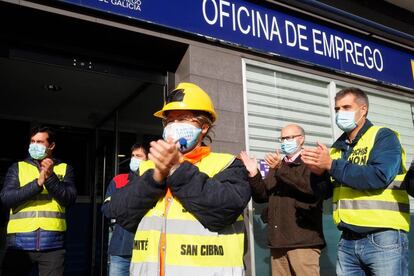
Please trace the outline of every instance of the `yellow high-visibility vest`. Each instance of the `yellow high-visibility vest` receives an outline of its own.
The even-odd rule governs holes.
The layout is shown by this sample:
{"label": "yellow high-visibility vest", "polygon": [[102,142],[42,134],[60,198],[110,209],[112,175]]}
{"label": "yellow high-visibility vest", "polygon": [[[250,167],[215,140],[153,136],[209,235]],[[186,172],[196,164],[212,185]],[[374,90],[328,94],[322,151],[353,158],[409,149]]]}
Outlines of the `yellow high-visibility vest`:
{"label": "yellow high-visibility vest", "polygon": [[[385,189],[367,190],[357,190],[343,184],[337,182],[332,179],[334,185],[333,200],[333,217],[334,221],[337,225],[342,221],[348,224],[367,227],[386,228],[409,231],[410,219],[410,208],[408,195],[405,188],[402,184],[406,172],[405,163],[405,152],[402,148],[402,161],[403,173],[397,175],[394,179]],[[367,131],[358,141],[348,159],[349,162],[360,165],[366,165],[369,159],[371,151],[373,147],[377,133],[383,127],[371,126]],[[330,155],[333,160],[341,158],[341,151],[332,147]],[[399,134],[394,132],[397,136],[399,139]]]}
{"label": "yellow high-visibility vest", "polygon": [[[140,276],[146,275],[151,276],[160,275],[162,269],[162,275],[169,276],[182,276],[225,275],[239,276],[244,275],[243,259],[244,247],[244,219],[240,215],[236,222],[219,232],[212,232],[205,228],[191,213],[186,211],[178,199],[171,197],[167,201],[165,197],[160,199],[154,208],[149,211],[140,222],[135,236],[131,266],[131,275]],[[222,171],[233,162],[234,156],[227,154],[211,153],[196,164],[200,171],[206,173],[210,178]],[[148,169],[154,168],[154,164],[150,161],[142,161],[139,170],[141,175]],[[163,268],[160,268],[160,250],[164,250]],[[160,248],[162,234],[165,235],[165,248]]]}
{"label": "yellow high-visibility vest", "polygon": [[[32,199],[14,208],[10,212],[10,219],[7,228],[7,234],[32,232],[40,228],[49,231],[66,231],[65,208],[49,195],[45,186],[43,191]],[[29,163],[23,161],[18,163],[18,175],[20,186],[21,188],[39,177],[40,173],[37,167]],[[63,179],[66,173],[67,164],[61,163],[54,166],[53,170],[59,179]]]}

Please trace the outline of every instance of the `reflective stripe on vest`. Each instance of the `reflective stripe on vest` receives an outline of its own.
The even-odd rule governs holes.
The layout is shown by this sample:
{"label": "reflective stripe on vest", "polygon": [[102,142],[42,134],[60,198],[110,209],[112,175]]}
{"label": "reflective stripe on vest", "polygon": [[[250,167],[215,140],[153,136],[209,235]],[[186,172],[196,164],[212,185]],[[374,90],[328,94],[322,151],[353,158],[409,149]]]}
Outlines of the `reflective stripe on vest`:
{"label": "reflective stripe on vest", "polygon": [[[216,236],[218,232],[211,232],[207,229],[203,227],[200,227],[200,223],[197,221],[192,221],[194,222],[189,221],[184,224],[181,220],[168,219],[168,225],[170,226],[169,230],[169,234],[184,234],[193,235],[212,236]],[[161,217],[157,217],[153,216],[146,219],[148,224],[141,226],[140,230],[144,231],[148,231],[152,230],[154,225],[159,225],[163,223],[165,219]],[[244,221],[236,221],[231,229],[231,231],[235,230],[236,232],[240,232],[244,230]],[[223,234],[226,230],[223,230],[219,233]]]}
{"label": "reflective stripe on vest", "polygon": [[20,211],[19,213],[13,214],[10,215],[10,219],[14,219],[31,218],[43,217],[46,218],[56,218],[65,219],[65,213],[46,211],[40,211],[26,212]]}
{"label": "reflective stripe on vest", "polygon": [[[65,208],[62,206],[48,194],[46,187],[44,187],[42,193],[35,196],[30,200],[12,209],[10,213],[10,219],[7,228],[7,234],[32,232],[40,228],[49,231],[66,231]],[[22,187],[38,178],[39,176],[39,169],[34,165],[23,161],[18,163],[18,175],[20,187]],[[54,172],[61,181],[66,173],[67,164],[61,163],[54,166]]]}
{"label": "reflective stripe on vest", "polygon": [[[191,266],[173,265],[169,265],[165,276],[175,275],[190,276],[209,276],[216,275],[220,276],[235,275],[245,275],[244,268],[242,267],[235,267],[231,268],[225,267],[217,267],[211,266],[207,269],[204,267]],[[130,270],[130,275],[134,276],[137,275],[159,275],[159,264],[155,262],[150,263],[140,264],[132,264]]]}
{"label": "reflective stripe on vest", "polygon": [[[403,173],[397,175],[394,179],[385,189],[369,190],[357,190],[343,184],[337,183],[332,179],[334,184],[333,203],[333,218],[336,225],[342,221],[348,224],[367,227],[388,228],[409,231],[410,215],[409,199],[403,181],[406,172],[405,163],[405,152],[402,147],[402,161]],[[366,132],[358,141],[348,159],[349,162],[363,166],[369,162],[370,153],[373,147],[376,136],[381,127],[375,126],[371,126]],[[341,151],[337,149],[332,148],[330,154],[332,159],[337,159],[341,158]],[[399,134],[394,132],[398,138],[399,140]]]}
{"label": "reflective stripe on vest", "polygon": [[[240,216],[236,222],[219,232],[212,232],[205,228],[191,213],[187,212],[179,201],[173,198],[168,202],[165,197],[157,202],[155,207],[148,212],[140,222],[135,236],[130,275],[160,275],[160,250],[165,250],[164,271],[165,276],[177,275],[184,276],[189,275],[193,276],[214,275],[244,275],[243,263],[244,241],[244,219]],[[233,162],[234,156],[226,154],[211,153],[195,165],[202,171],[211,177],[223,170]],[[147,170],[154,167],[153,162],[145,161],[140,164],[139,170],[141,175]],[[165,249],[160,248],[161,236],[164,232],[166,237]],[[165,213],[166,202],[168,207]]]}
{"label": "reflective stripe on vest", "polygon": [[[352,209],[357,210],[355,209],[363,210],[363,209],[367,210],[371,210],[380,209],[390,211],[395,211],[409,213],[410,209],[410,205],[408,204],[401,203],[395,202],[377,201],[371,200],[341,200],[341,209]],[[337,204],[333,204],[333,210],[337,210]]]}

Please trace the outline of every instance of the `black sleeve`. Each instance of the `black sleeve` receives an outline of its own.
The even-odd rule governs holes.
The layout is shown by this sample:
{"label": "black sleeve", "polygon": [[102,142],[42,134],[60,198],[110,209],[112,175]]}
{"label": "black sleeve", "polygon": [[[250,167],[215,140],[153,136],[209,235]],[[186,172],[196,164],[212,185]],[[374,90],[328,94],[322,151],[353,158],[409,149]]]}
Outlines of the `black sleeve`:
{"label": "black sleeve", "polygon": [[330,179],[330,174],[326,171],[321,175],[319,176],[315,174],[311,173],[310,177],[311,185],[313,192],[318,198],[326,200],[327,199],[332,197],[333,193],[333,185]]}
{"label": "black sleeve", "polygon": [[[249,177],[248,180],[251,188],[253,200],[257,203],[263,203],[268,202],[269,198],[269,194],[266,188],[266,184],[261,175],[259,171],[254,177]],[[274,178],[273,175],[270,177]],[[268,176],[269,178],[269,173]]]}
{"label": "black sleeve", "polygon": [[164,196],[166,192],[166,188],[165,183],[157,183],[153,178],[153,170],[149,170],[141,176],[137,177],[130,181],[127,185],[120,189],[118,189],[113,193],[109,202],[109,217],[116,219],[117,223],[130,232],[135,232],[138,225],[142,218],[148,211],[154,207],[158,200]]}
{"label": "black sleeve", "polygon": [[174,196],[178,198],[185,209],[193,214],[203,226],[207,228],[211,231],[218,231],[235,222],[239,215],[242,214],[251,197],[251,190],[248,181],[248,176],[246,168],[240,160],[236,159],[229,167],[211,178],[206,174],[199,171],[197,167],[188,162],[182,163],[178,168],[167,180],[167,185],[169,185]]}
{"label": "black sleeve", "polygon": [[404,181],[406,188],[407,192],[410,196],[414,197],[414,162],[412,162],[410,167],[406,174]]}
{"label": "black sleeve", "polygon": [[36,179],[20,188],[20,184],[18,176],[18,164],[16,163],[9,168],[5,178],[4,185],[0,195],[3,206],[7,208],[14,208],[33,198],[33,197],[42,192],[43,188],[37,185],[37,179]]}
{"label": "black sleeve", "polygon": [[44,185],[51,196],[62,206],[68,207],[76,202],[76,198],[77,192],[76,190],[74,172],[73,168],[69,165],[67,165],[66,171],[65,175],[62,180],[59,179],[55,173],[54,173],[46,180]]}
{"label": "black sleeve", "polygon": [[106,192],[104,201],[102,205],[101,210],[106,218],[111,219],[110,215],[110,211],[109,204],[112,194],[116,191],[116,184],[114,180],[115,179],[112,179],[109,184]]}

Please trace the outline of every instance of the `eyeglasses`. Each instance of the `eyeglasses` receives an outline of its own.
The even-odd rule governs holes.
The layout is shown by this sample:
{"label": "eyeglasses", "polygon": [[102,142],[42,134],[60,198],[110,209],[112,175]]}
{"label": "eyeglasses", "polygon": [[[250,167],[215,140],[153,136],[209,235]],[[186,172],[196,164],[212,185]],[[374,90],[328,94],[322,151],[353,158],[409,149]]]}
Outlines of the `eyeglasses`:
{"label": "eyeglasses", "polygon": [[294,138],[302,136],[303,135],[299,134],[297,135],[287,136],[279,137],[278,140],[280,142],[284,142],[285,140],[292,141]]}
{"label": "eyeglasses", "polygon": [[179,116],[170,118],[166,118],[162,121],[164,126],[168,125],[169,123],[176,122],[198,122],[197,119],[190,115],[182,115],[184,116]]}

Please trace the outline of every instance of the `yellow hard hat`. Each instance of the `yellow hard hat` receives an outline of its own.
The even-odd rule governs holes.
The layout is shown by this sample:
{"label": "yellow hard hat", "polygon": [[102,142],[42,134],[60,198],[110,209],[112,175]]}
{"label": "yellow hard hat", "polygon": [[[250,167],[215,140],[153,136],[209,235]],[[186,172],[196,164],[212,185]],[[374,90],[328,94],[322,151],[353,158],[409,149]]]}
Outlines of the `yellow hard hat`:
{"label": "yellow hard hat", "polygon": [[154,116],[161,118],[165,118],[164,111],[181,110],[188,110],[205,111],[211,115],[212,123],[216,120],[217,116],[212,102],[210,98],[206,92],[198,86],[192,83],[183,83],[185,82],[179,84],[174,90],[168,93],[165,100],[164,105],[162,109],[154,113]]}

